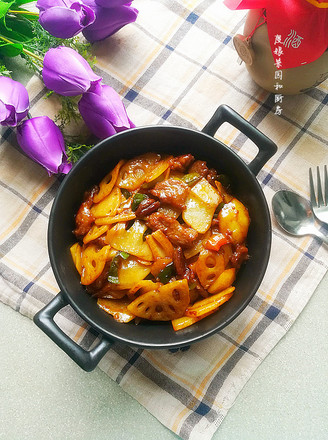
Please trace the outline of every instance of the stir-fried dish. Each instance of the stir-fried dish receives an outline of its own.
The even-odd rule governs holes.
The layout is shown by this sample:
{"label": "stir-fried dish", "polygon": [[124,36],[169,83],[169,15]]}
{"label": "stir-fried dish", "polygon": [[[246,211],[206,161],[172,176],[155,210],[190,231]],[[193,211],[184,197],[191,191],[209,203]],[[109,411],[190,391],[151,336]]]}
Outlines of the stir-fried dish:
{"label": "stir-fried dish", "polygon": [[153,153],[147,153],[129,160],[122,160],[107,174],[99,184],[87,191],[75,218],[76,226],[74,232],[77,242],[71,246],[72,258],[81,278],[81,282],[92,296],[96,297],[99,306],[119,322],[126,323],[133,320],[172,321],[174,330],[182,329],[217,311],[222,304],[231,298],[235,289],[233,285],[239,268],[248,257],[246,241],[250,220],[247,208],[231,193],[227,176],[220,175],[203,161],[197,160],[190,154],[175,157]]}

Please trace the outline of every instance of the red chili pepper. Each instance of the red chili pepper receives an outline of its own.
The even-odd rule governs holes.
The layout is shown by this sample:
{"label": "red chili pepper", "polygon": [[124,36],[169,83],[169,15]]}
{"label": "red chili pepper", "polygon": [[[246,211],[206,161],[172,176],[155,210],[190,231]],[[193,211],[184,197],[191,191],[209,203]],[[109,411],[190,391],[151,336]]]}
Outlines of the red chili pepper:
{"label": "red chili pepper", "polygon": [[229,243],[229,241],[226,237],[226,236],[220,233],[218,234],[213,235],[204,243],[204,247],[209,250],[218,251],[221,247],[222,246],[228,243]]}

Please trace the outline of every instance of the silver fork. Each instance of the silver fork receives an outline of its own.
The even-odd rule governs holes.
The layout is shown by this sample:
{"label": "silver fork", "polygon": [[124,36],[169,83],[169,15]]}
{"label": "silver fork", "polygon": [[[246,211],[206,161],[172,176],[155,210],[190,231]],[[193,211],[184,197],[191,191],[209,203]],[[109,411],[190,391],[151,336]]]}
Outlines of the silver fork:
{"label": "silver fork", "polygon": [[319,167],[317,167],[317,198],[315,191],[314,181],[311,168],[309,170],[310,195],[310,199],[312,207],[312,210],[314,214],[320,221],[328,224],[328,183],[327,168],[327,165],[324,166],[324,196],[321,183],[320,172]]}

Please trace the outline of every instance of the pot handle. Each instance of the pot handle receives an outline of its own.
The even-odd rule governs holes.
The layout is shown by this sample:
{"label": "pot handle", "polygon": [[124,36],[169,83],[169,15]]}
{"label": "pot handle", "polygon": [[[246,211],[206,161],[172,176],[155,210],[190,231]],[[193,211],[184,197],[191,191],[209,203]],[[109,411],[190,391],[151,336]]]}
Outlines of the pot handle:
{"label": "pot handle", "polygon": [[36,314],[33,319],[34,323],[42,330],[75,362],[84,370],[88,372],[94,370],[98,363],[107,352],[113,343],[113,342],[102,337],[99,343],[92,350],[88,351],[85,350],[77,344],[58,327],[53,318],[59,311],[68,304],[68,302],[62,292],[59,292],[51,302],[38,312]]}
{"label": "pot handle", "polygon": [[255,143],[259,150],[255,158],[248,164],[248,168],[252,171],[254,175],[257,175],[264,165],[277,151],[277,147],[275,143],[230,107],[226,105],[220,105],[202,131],[213,137],[218,129],[224,122],[228,122],[247,136],[251,140]]}

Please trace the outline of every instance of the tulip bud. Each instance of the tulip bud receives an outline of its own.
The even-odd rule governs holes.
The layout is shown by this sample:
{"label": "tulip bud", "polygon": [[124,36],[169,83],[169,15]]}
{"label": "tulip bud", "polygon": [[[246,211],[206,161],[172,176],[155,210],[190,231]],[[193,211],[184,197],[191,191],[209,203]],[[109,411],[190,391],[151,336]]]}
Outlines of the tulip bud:
{"label": "tulip bud", "polygon": [[47,88],[63,96],[77,96],[87,91],[93,83],[99,82],[102,78],[95,74],[86,60],[74,50],[70,48],[62,46],[50,49],[47,51],[44,57],[42,74],[44,83]]}
{"label": "tulip bud", "polygon": [[135,126],[128,117],[124,105],[119,96],[112,87],[101,84],[95,84],[89,91],[84,94],[78,104],[80,113],[86,124],[92,133],[100,139],[104,139],[116,133]]}
{"label": "tulip bud", "polygon": [[93,10],[86,5],[78,1],[72,0],[38,0],[36,6],[39,10],[39,21],[42,27],[55,37],[64,39],[73,37],[82,31],[87,26],[91,24],[95,21],[95,15]]}
{"label": "tulip bud", "polygon": [[[93,42],[102,40],[114,34],[124,26],[135,21],[138,14],[138,10],[130,6],[130,3],[119,5],[115,7],[109,6],[103,7],[93,0],[84,0],[84,3],[91,7],[94,10],[96,18],[94,22],[84,29],[82,33],[89,42]],[[116,0],[115,3],[119,3]]]}
{"label": "tulip bud", "polygon": [[61,173],[66,174],[70,171],[72,164],[68,163],[67,156],[65,150],[65,144],[63,136],[60,130],[54,122],[47,116],[41,116],[25,120],[17,129],[17,141],[23,151],[33,160],[41,165],[47,170],[49,175],[56,173]]}
{"label": "tulip bud", "polygon": [[13,127],[17,125],[20,121],[26,117],[28,112],[29,106],[29,98],[28,93],[25,87],[20,83],[11,79],[10,77],[0,76],[0,124],[4,126],[9,126]]}
{"label": "tulip bud", "polygon": [[130,0],[95,0],[95,3],[100,6],[107,8],[112,8],[123,5],[127,4],[131,5],[132,1]]}

